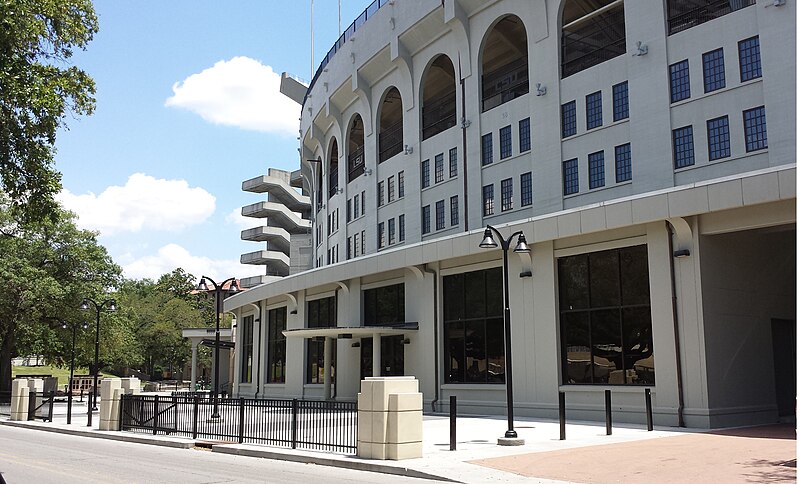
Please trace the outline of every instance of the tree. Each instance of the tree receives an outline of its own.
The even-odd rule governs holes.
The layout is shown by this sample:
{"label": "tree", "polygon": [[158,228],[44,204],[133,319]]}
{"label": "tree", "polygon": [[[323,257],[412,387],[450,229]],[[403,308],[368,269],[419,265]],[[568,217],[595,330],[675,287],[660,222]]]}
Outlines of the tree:
{"label": "tree", "polygon": [[86,320],[87,315],[78,308],[83,297],[99,297],[109,289],[118,285],[121,270],[113,262],[103,246],[98,244],[95,233],[77,228],[74,222],[74,215],[59,208],[55,209],[52,216],[41,220],[14,221],[12,204],[6,195],[0,191],[0,302],[0,391],[9,390],[11,385],[11,358],[18,354],[41,354],[51,361],[66,353],[68,337],[59,327],[57,319],[72,321]]}
{"label": "tree", "polygon": [[41,219],[46,216],[55,219],[58,215],[58,206],[53,197],[60,189],[60,174],[54,168],[54,146],[57,129],[66,127],[65,116],[89,115],[94,111],[95,82],[83,71],[67,64],[75,49],[84,49],[98,30],[98,22],[91,0],[0,0],[0,184],[12,201],[11,206],[15,216],[21,220]]}

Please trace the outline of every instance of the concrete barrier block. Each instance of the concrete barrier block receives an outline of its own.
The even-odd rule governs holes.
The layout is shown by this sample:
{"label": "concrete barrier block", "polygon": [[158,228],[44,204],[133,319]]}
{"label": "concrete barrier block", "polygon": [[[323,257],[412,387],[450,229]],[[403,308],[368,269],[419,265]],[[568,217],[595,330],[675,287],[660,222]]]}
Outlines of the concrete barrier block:
{"label": "concrete barrier block", "polygon": [[386,444],[380,443],[371,443],[371,458],[378,460],[387,460],[387,455]]}
{"label": "concrete barrier block", "polygon": [[413,443],[391,444],[392,443],[386,445],[386,458],[392,460],[399,460],[417,458],[422,458],[422,442],[411,442]]}
{"label": "concrete barrier block", "polygon": [[403,394],[393,394],[389,395],[388,404],[388,410],[391,412],[422,411],[423,399],[421,393],[405,393]]}
{"label": "concrete barrier block", "polygon": [[379,408],[384,410],[388,410],[388,398],[390,394],[411,393],[419,393],[419,382],[413,377],[383,377],[373,381],[373,408]]}
{"label": "concrete barrier block", "polygon": [[369,411],[359,410],[358,413],[358,438],[357,436],[359,442],[372,442],[372,413],[374,412]]}
{"label": "concrete barrier block", "polygon": [[387,427],[387,422],[388,412],[378,411],[373,411],[371,417],[371,425],[372,429],[371,436],[372,434],[371,442],[376,443],[386,443]]}
{"label": "concrete barrier block", "polygon": [[410,412],[388,412],[387,438],[386,443],[395,444],[418,442],[422,442],[422,410]]}
{"label": "concrete barrier block", "polygon": [[44,379],[33,378],[27,380],[28,384],[28,388],[30,392],[44,392]]}
{"label": "concrete barrier block", "polygon": [[361,392],[357,396],[357,409],[359,410],[370,411],[374,410],[372,406],[373,405],[372,392],[372,388],[371,384],[364,385],[366,382],[362,381]]}

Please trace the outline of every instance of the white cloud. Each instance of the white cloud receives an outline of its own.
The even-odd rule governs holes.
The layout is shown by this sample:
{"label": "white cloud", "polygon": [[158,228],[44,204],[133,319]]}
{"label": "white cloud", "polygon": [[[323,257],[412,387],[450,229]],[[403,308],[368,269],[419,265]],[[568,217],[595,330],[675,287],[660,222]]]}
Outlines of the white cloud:
{"label": "white cloud", "polygon": [[261,64],[258,60],[239,56],[226,61],[220,61],[199,73],[191,75],[184,80],[173,85],[173,95],[167,99],[165,105],[183,108],[198,114],[205,120],[212,123],[238,127],[242,129],[296,136],[299,125],[300,106],[280,93],[280,74],[274,72],[271,66]]}
{"label": "white cloud", "polygon": [[263,274],[263,268],[240,264],[238,260],[216,260],[206,257],[193,255],[183,247],[177,244],[172,243],[159,248],[156,255],[144,256],[122,265],[125,278],[139,279],[146,278],[157,279],[162,275],[180,267],[189,273],[197,277],[204,275],[208,276],[220,282],[229,277],[241,278]]}
{"label": "white cloud", "polygon": [[204,222],[215,210],[215,197],[202,188],[189,186],[185,180],[171,180],[159,179],[140,173],[131,175],[124,186],[110,186],[98,195],[91,193],[76,195],[65,189],[57,197],[64,207],[78,214],[78,225],[82,228],[99,231],[103,236],[121,232],[137,232],[149,230],[178,231],[187,227]]}
{"label": "white cloud", "polygon": [[251,218],[243,216],[241,213],[241,208],[235,208],[226,216],[225,221],[229,224],[236,226],[241,230],[249,229],[259,225],[259,222]]}

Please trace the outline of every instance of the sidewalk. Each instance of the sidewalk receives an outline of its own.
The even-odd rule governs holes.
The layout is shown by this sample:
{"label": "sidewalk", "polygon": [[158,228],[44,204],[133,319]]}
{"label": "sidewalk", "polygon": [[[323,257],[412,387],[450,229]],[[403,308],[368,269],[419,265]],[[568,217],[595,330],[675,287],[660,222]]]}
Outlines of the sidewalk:
{"label": "sidewalk", "polygon": [[[604,422],[572,422],[567,424],[567,440],[559,441],[559,422],[550,420],[517,419],[514,426],[526,445],[517,447],[500,447],[495,442],[507,430],[505,417],[459,417],[458,422],[457,451],[449,451],[449,419],[445,416],[425,415],[423,421],[423,458],[398,461],[380,461],[333,453],[305,451],[251,444],[214,444],[211,451],[247,456],[293,461],[437,480],[470,483],[505,482],[618,482],[626,477],[655,482],[678,482],[677,474],[670,474],[670,470],[681,472],[688,468],[683,464],[694,456],[708,456],[710,452],[725,458],[720,459],[697,462],[688,477],[696,482],[699,475],[718,477],[727,482],[737,481],[734,464],[746,460],[753,465],[739,469],[747,472],[756,471],[776,482],[794,471],[790,463],[795,454],[794,426],[786,426],[772,438],[765,440],[760,433],[736,437],[739,447],[728,441],[713,440],[721,437],[720,432],[709,433],[688,429],[662,428],[649,432],[642,426],[616,424],[612,436],[606,436]],[[86,428],[86,407],[73,407],[73,425],[66,425],[66,411],[54,407],[54,422],[12,422],[0,418],[0,424],[86,436],[183,448],[195,447],[192,439],[130,432],[107,432],[97,430],[98,414],[93,415],[93,428]],[[719,455],[720,446],[729,451]],[[760,462],[762,469],[752,468]],[[744,457],[733,455],[738,450]],[[730,458],[730,467],[724,464]]]}

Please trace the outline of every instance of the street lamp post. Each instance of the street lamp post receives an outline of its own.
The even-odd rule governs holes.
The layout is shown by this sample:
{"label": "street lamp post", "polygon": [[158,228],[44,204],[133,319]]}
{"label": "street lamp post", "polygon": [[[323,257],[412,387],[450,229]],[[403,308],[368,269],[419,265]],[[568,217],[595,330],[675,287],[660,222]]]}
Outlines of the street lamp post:
{"label": "street lamp post", "polygon": [[508,266],[508,251],[511,243],[516,235],[518,243],[514,249],[514,253],[530,253],[523,231],[517,231],[505,240],[499,231],[490,225],[486,226],[483,241],[479,244],[479,248],[497,248],[498,244],[493,237],[493,232],[500,239],[500,246],[503,251],[504,299],[505,364],[506,362],[505,376],[507,391],[507,403],[508,429],[505,434],[505,439],[517,439],[518,435],[514,429],[513,404],[512,350],[511,341],[511,319],[509,299]]}
{"label": "street lamp post", "polygon": [[79,308],[82,310],[90,310],[90,303],[94,307],[96,314],[95,352],[94,358],[93,379],[93,391],[90,397],[91,403],[88,413],[87,426],[92,426],[92,412],[97,410],[97,406],[96,402],[98,393],[99,352],[100,340],[100,314],[104,309],[108,312],[112,312],[116,311],[116,301],[112,298],[99,303],[90,298],[84,298]]}
{"label": "street lamp post", "polygon": [[79,326],[83,329],[88,329],[88,323],[84,322],[79,324],[62,321],[62,329],[71,329],[72,333],[71,355],[70,370],[70,374],[68,384],[68,397],[67,420],[67,424],[71,424],[73,389],[72,390],[74,374],[75,356],[76,333]]}
{"label": "street lamp post", "polygon": [[219,385],[219,360],[220,338],[220,320],[222,296],[224,291],[224,285],[230,282],[228,293],[236,293],[239,289],[235,278],[228,278],[219,285],[211,278],[206,276],[202,276],[197,288],[199,291],[210,292],[206,280],[210,281],[214,287],[213,291],[215,299],[216,320],[214,358],[214,385],[213,408],[211,419],[217,421],[220,417],[218,407]]}

